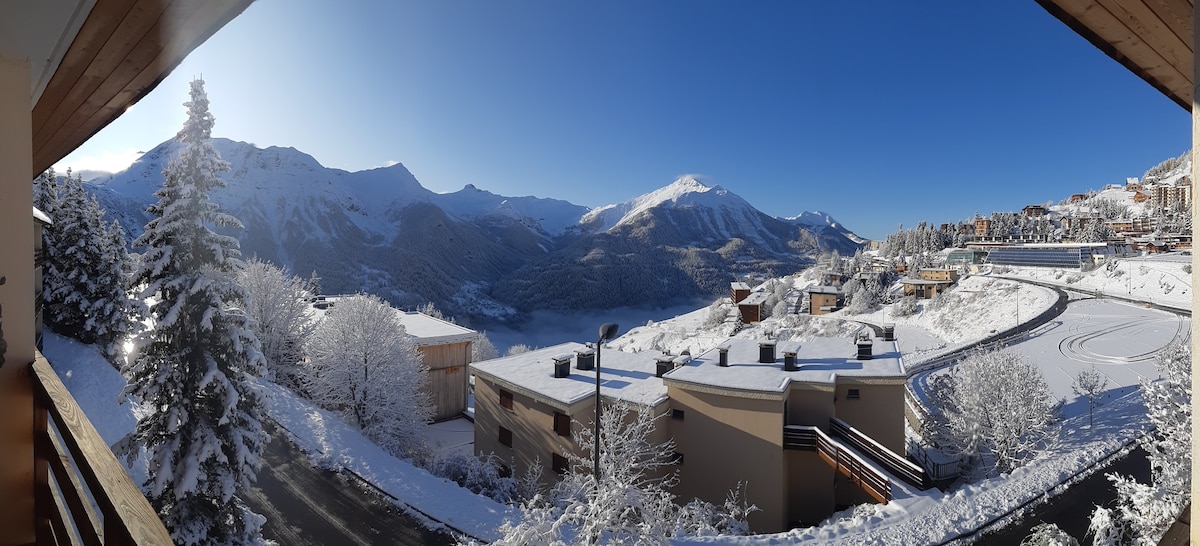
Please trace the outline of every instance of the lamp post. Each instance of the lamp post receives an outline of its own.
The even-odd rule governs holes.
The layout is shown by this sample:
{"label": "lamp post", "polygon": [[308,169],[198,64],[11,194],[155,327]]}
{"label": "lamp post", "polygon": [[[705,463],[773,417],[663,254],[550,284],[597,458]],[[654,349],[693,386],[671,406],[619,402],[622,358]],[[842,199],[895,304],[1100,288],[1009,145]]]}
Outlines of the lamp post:
{"label": "lamp post", "polygon": [[604,342],[616,337],[619,327],[616,323],[605,323],[599,329],[599,338],[596,344],[596,357],[595,366],[596,376],[594,438],[594,476],[598,487],[600,476],[600,435],[601,401],[600,391],[601,347]]}

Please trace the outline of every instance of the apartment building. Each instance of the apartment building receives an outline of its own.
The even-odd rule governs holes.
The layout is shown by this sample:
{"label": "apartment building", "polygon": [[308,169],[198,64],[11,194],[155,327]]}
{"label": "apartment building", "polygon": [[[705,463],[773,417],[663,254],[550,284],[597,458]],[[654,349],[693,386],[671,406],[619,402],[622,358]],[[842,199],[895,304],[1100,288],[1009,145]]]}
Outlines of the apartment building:
{"label": "apartment building", "polygon": [[435,408],[433,420],[438,421],[456,418],[462,415],[467,409],[469,383],[467,369],[472,357],[472,344],[479,335],[475,331],[447,321],[418,312],[397,311],[400,320],[409,335],[413,337],[429,375],[430,396]]}
{"label": "apartment building", "polygon": [[[866,465],[864,455],[831,436],[852,434],[904,467],[904,421],[904,366],[894,340],[820,338],[801,343],[732,339],[696,357],[603,350],[600,391],[605,404],[623,401],[662,416],[653,441],[675,440],[679,482],[674,491],[682,502],[696,497],[719,504],[731,489],[744,482],[748,500],[762,509],[749,518],[753,532],[773,532],[820,521],[841,507],[863,502],[885,502],[890,499],[890,478]],[[547,477],[567,471],[566,454],[582,452],[575,441],[577,428],[591,423],[594,412],[594,352],[583,344],[569,343],[515,356],[471,364],[476,378],[475,450],[512,462],[514,472],[523,472],[532,465],[541,464]]]}

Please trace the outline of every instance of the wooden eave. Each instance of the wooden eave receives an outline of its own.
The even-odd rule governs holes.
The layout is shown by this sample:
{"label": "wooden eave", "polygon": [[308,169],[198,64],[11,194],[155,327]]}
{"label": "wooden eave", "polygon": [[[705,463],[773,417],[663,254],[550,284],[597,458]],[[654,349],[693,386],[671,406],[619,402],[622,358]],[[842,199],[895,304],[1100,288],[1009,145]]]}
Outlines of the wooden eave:
{"label": "wooden eave", "polygon": [[1095,46],[1178,104],[1190,112],[1193,96],[1192,0],[1036,0],[1041,6]]}
{"label": "wooden eave", "polygon": [[51,79],[33,107],[33,177],[42,172],[77,148],[156,87],[189,53],[244,10],[253,0],[98,0],[69,47]]}

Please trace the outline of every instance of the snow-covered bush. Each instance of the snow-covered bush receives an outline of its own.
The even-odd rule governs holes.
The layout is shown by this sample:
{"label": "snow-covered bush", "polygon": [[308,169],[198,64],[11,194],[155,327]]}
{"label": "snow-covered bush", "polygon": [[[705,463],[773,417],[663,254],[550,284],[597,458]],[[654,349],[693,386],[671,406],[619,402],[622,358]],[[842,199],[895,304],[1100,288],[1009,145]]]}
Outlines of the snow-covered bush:
{"label": "snow-covered bush", "polygon": [[1030,534],[1025,537],[1020,544],[1020,546],[1079,546],[1079,542],[1056,525],[1052,523],[1042,523],[1032,528]]}
{"label": "snow-covered bush", "polygon": [[958,455],[964,460],[964,474],[975,473],[984,478],[1010,472],[1036,456],[1054,439],[1059,409],[1039,368],[1016,353],[1002,349],[975,352],[966,357],[947,374],[935,376],[930,382],[931,413],[924,425],[924,435],[944,451]]}
{"label": "snow-covered bush", "polygon": [[708,308],[703,325],[707,329],[713,329],[723,324],[729,313],[729,307],[725,305],[726,298],[718,298]]}
{"label": "snow-covered bush", "polygon": [[497,358],[499,354],[497,349],[487,336],[485,331],[480,331],[475,340],[472,341],[472,351],[471,362],[478,362]]}
{"label": "snow-covered bush", "polygon": [[517,344],[510,346],[504,356],[513,356],[529,352],[533,350],[533,348],[525,344]]}
{"label": "snow-covered bush", "polygon": [[1192,273],[1192,266],[1189,262],[1188,264],[1184,264],[1182,267],[1183,272],[1190,274]]}
{"label": "snow-covered bush", "polygon": [[1162,350],[1157,357],[1162,380],[1142,383],[1143,399],[1154,430],[1140,440],[1150,459],[1152,475],[1150,484],[1137,483],[1132,477],[1108,474],[1117,491],[1115,507],[1111,509],[1097,506],[1092,515],[1089,533],[1096,536],[1095,544],[1127,544],[1156,545],[1190,499],[1191,473],[1191,365],[1190,346],[1185,343],[1175,343]]}
{"label": "snow-covered bush", "polygon": [[434,475],[448,479],[475,493],[483,495],[502,503],[510,503],[520,500],[520,484],[515,477],[502,475],[502,466],[499,458],[492,454],[480,458],[466,453],[456,451],[434,459],[429,469]]}
{"label": "snow-covered bush", "polygon": [[919,305],[915,296],[910,295],[902,298],[892,305],[891,310],[893,315],[901,317],[911,316],[917,314],[919,311]]}
{"label": "snow-covered bush", "polygon": [[673,460],[674,443],[670,440],[657,445],[648,441],[658,419],[648,411],[634,411],[623,405],[609,405],[602,414],[600,439],[601,449],[599,481],[592,473],[593,430],[590,426],[581,427],[577,443],[585,448],[582,456],[570,455],[572,470],[557,483],[547,495],[537,495],[521,505],[521,520],[507,522],[499,528],[504,536],[494,545],[553,545],[591,542],[602,544],[668,544],[671,537],[745,532],[745,517],[758,508],[745,502],[741,488],[732,492],[724,505],[719,508],[696,499],[684,507],[677,506],[669,489],[677,482],[676,473],[669,470]]}

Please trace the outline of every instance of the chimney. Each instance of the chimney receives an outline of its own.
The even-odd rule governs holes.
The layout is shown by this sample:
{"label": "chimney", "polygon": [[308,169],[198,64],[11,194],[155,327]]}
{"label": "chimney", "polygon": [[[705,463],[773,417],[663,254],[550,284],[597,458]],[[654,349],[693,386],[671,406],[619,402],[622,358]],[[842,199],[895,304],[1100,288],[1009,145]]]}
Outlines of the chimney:
{"label": "chimney", "polygon": [[872,360],[872,352],[873,344],[869,336],[865,335],[861,335],[856,339],[857,349],[857,360]]}
{"label": "chimney", "polygon": [[576,369],[583,371],[591,371],[594,367],[595,351],[591,347],[580,349],[575,352],[576,356]]}
{"label": "chimney", "polygon": [[717,364],[722,367],[729,367],[728,358],[729,346],[726,344],[717,347],[719,359]]}
{"label": "chimney", "polygon": [[883,334],[883,341],[895,341],[895,332],[894,334],[895,324],[885,324],[882,326]]}
{"label": "chimney", "polygon": [[759,363],[774,363],[776,359],[775,355],[776,341],[767,339],[759,343],[760,350]]}
{"label": "chimney", "polygon": [[667,353],[665,353],[655,358],[656,364],[656,376],[661,378],[666,373],[673,370],[675,366],[674,361],[676,357]]}
{"label": "chimney", "polygon": [[567,378],[570,374],[570,362],[572,358],[572,354],[566,353],[568,354],[562,354],[552,357],[554,364],[554,378]]}
{"label": "chimney", "polygon": [[797,355],[799,348],[799,344],[793,342],[782,349],[783,357],[783,367],[784,371],[798,371],[800,368],[797,362]]}

